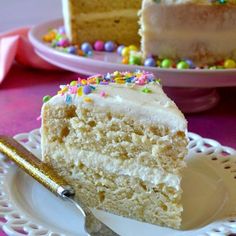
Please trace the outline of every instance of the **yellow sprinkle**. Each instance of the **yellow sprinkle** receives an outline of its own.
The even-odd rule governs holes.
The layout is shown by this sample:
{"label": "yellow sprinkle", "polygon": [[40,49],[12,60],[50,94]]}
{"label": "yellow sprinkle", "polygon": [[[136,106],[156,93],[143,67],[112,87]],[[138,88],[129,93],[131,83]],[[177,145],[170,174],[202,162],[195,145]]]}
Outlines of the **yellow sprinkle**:
{"label": "yellow sprinkle", "polygon": [[76,86],[77,85],[77,81],[71,81],[70,85],[72,86]]}
{"label": "yellow sprinkle", "polygon": [[82,85],[86,85],[87,84],[87,80],[84,79],[81,81]]}
{"label": "yellow sprinkle", "polygon": [[84,101],[90,103],[94,101],[90,98],[88,97],[87,96],[86,98],[85,96]]}
{"label": "yellow sprinkle", "polygon": [[68,87],[65,86],[65,87],[61,89],[62,93],[64,93],[68,91]]}
{"label": "yellow sprinkle", "polygon": [[125,84],[125,80],[116,80],[116,83],[119,84]]}
{"label": "yellow sprinkle", "polygon": [[77,91],[77,95],[80,96],[84,95],[83,94],[83,87],[79,87]]}

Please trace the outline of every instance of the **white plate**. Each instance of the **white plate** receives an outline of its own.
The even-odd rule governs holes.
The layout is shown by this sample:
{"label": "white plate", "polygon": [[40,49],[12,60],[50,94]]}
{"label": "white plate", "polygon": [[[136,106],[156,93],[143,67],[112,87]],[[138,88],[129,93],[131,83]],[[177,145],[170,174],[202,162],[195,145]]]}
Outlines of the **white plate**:
{"label": "white plate", "polygon": [[[161,227],[137,221],[96,210],[93,211],[99,218],[110,226],[122,236],[141,236],[145,235],[152,236],[222,236],[231,233],[236,233],[236,207],[235,203],[236,195],[236,151],[231,148],[221,146],[218,142],[208,139],[204,139],[194,133],[189,133],[190,142],[189,147],[189,153],[187,159],[188,167],[184,173],[183,182],[183,202],[184,208],[183,219],[185,230],[174,230],[169,228]],[[4,231],[9,235],[16,236],[25,235],[58,236],[64,236],[85,235],[83,228],[81,215],[72,205],[56,197],[51,193],[17,168],[14,164],[7,162],[5,158],[1,155],[0,166],[0,223]],[[40,139],[39,130],[35,130],[29,133],[16,135],[15,138],[36,155],[40,158]]]}
{"label": "white plate", "polygon": [[137,69],[149,71],[153,73],[160,78],[164,86],[175,87],[192,87],[205,88],[224,87],[236,85],[236,69],[213,70],[207,69],[190,69],[184,70],[170,69],[166,69],[154,67],[134,66],[121,64],[122,58],[115,53],[95,52],[94,56],[89,58],[87,57],[83,57],[60,52],[54,49],[42,41],[42,37],[52,28],[57,28],[63,24],[63,20],[56,20],[50,21],[37,25],[30,30],[29,34],[29,38],[34,47],[37,54],[44,59],[52,64],[64,69],[83,74],[90,75],[99,73],[104,74],[108,72],[112,72],[117,70],[122,71],[132,71]]}

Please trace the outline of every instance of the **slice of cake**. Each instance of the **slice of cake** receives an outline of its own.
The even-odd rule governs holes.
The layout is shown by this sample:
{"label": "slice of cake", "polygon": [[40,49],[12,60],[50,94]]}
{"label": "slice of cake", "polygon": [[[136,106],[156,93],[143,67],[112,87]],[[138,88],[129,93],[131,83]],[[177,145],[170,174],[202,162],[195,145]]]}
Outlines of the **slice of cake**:
{"label": "slice of cake", "polygon": [[158,1],[150,0],[143,0],[141,15],[141,21],[142,49],[144,56],[151,55],[157,56],[160,58],[167,58],[176,60],[185,59],[189,59],[193,60],[195,64],[201,65],[210,64],[231,58],[236,60],[236,30],[235,26],[236,22],[236,2],[233,0],[203,0],[199,1],[187,0],[162,0]]}
{"label": "slice of cake", "polygon": [[106,41],[111,40],[119,44],[125,44],[129,45],[132,44],[140,45],[140,36],[137,34],[139,26],[138,25],[138,11],[141,7],[141,0],[118,1],[106,0],[101,1],[97,0],[62,0],[63,13],[64,17],[64,22],[66,31],[69,38],[73,43],[77,43],[88,42],[92,43],[96,40],[101,40]]}
{"label": "slice of cake", "polygon": [[115,72],[104,76],[98,75],[72,82],[68,85],[62,86],[58,93],[42,106],[42,149],[43,161],[52,165],[75,188],[77,196],[80,200],[89,206],[108,211],[120,215],[151,223],[177,228],[181,226],[181,213],[183,209],[181,202],[181,172],[185,165],[184,158],[187,152],[186,121],[183,115],[176,106],[164,93],[159,83],[152,74],[145,72]]}

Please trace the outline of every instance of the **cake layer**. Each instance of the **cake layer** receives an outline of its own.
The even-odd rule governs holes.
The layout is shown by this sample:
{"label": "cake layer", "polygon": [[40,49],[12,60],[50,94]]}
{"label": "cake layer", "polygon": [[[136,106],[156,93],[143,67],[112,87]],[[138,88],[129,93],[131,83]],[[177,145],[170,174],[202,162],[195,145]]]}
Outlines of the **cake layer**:
{"label": "cake layer", "polygon": [[186,4],[168,5],[158,4],[148,1],[144,1],[141,19],[142,25],[141,33],[142,35],[142,49],[145,55],[151,54],[162,58],[181,59],[185,58],[194,60],[197,64],[212,63],[229,58],[236,59],[236,45],[235,47],[236,33],[235,27],[236,21],[236,5],[206,5]]}
{"label": "cake layer", "polygon": [[101,40],[106,41],[112,40],[118,44],[126,44],[128,45],[133,44],[140,45],[140,38],[138,34],[137,34],[139,26],[138,25],[138,11],[141,6],[141,0],[137,1],[136,0],[126,1],[114,1],[108,0],[102,1],[63,0],[63,7],[64,23],[67,34],[70,40],[74,43],[78,43],[89,42],[93,43],[97,40]]}
{"label": "cake layer", "polygon": [[96,169],[88,168],[82,163],[75,164],[73,161],[69,163],[62,160],[54,159],[51,158],[46,160],[73,186],[76,191],[76,197],[81,201],[88,206],[104,210],[120,215],[155,224],[163,225],[175,228],[179,228],[181,224],[181,212],[184,211],[180,202],[182,190],[177,191],[173,188],[167,186],[163,184],[159,184],[155,186],[149,184],[149,182],[142,181],[141,179],[123,175],[108,173],[102,169]]}
{"label": "cake layer", "polygon": [[[141,5],[141,0],[118,1],[108,0],[101,0],[103,1],[95,0],[89,0],[91,1],[85,0],[69,0],[78,13],[87,13],[106,12],[110,12],[112,8],[114,12],[115,11],[118,11],[122,9],[140,9]],[[68,3],[68,0],[64,0],[67,1]]]}
{"label": "cake layer", "polygon": [[[128,45],[132,44],[136,45],[140,45],[140,36],[136,35],[139,29],[137,22],[138,18],[137,17],[126,17],[115,15],[114,17],[106,19],[106,18],[100,15],[96,15],[98,16],[94,16],[88,20],[79,20],[79,18],[77,22],[78,32],[78,42],[80,43],[87,42],[94,43],[94,39],[98,39],[104,41],[110,40],[118,44],[123,44]],[[94,18],[97,17],[97,19]]]}
{"label": "cake layer", "polygon": [[[94,106],[85,109],[79,105],[75,106],[61,105],[54,105],[52,100],[52,104],[47,104],[44,106],[43,121],[44,133],[48,140],[42,140],[43,144],[43,150],[44,155],[55,156],[59,159],[65,156],[70,156],[76,161],[81,158],[80,153],[84,153],[85,157],[89,159],[92,153],[97,154],[104,157],[104,165],[112,162],[112,158],[118,165],[125,167],[132,166],[138,168],[154,168],[155,174],[160,173],[156,177],[152,176],[153,181],[160,180],[159,176],[164,176],[170,174],[178,174],[184,166],[183,158],[186,153],[186,145],[187,141],[185,137],[185,133],[180,131],[173,131],[171,132],[160,125],[152,126],[139,123],[138,118],[135,123],[127,114],[119,115],[106,112],[107,107],[103,110],[94,109]],[[63,151],[67,146],[72,148]],[[90,140],[85,143],[84,140]],[[177,185],[179,182],[174,181]],[[50,119],[45,118],[50,116]],[[169,173],[164,173],[166,171]]]}

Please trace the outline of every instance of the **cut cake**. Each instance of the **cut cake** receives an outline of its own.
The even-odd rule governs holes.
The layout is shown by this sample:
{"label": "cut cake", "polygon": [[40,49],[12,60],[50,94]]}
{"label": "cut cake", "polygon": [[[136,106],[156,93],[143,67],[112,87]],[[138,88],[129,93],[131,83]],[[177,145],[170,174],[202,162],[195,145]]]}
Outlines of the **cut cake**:
{"label": "cut cake", "polygon": [[72,81],[70,85],[61,86],[61,91],[42,106],[42,149],[43,161],[49,163],[75,188],[77,197],[88,206],[108,211],[123,216],[151,223],[177,228],[181,227],[181,213],[183,209],[181,202],[181,174],[185,164],[184,158],[187,152],[187,124],[183,115],[176,106],[164,93],[159,83],[152,74],[145,72],[115,72],[104,76],[98,75],[76,81]]}
{"label": "cut cake", "polygon": [[236,4],[235,0],[134,0],[126,1],[110,0],[102,1],[92,0],[88,1],[82,0],[63,0],[63,9],[64,21],[67,34],[71,41],[75,43],[89,42],[92,43],[98,40],[102,40],[106,41],[111,40],[119,44],[140,46],[141,41],[141,49],[144,58],[150,55],[158,57],[160,59],[168,58],[176,61],[189,59],[193,61],[195,65],[203,66],[207,64],[213,64],[230,58],[236,60],[236,31],[235,27],[236,23]]}

